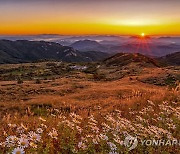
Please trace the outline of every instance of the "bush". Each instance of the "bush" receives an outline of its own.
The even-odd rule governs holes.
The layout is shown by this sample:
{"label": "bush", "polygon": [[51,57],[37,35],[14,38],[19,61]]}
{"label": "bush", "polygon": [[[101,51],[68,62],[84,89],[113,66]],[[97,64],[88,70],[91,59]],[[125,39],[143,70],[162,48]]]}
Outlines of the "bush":
{"label": "bush", "polygon": [[36,84],[41,84],[41,80],[40,79],[36,79],[36,83],[35,81]]}
{"label": "bush", "polygon": [[97,73],[97,67],[95,66],[92,66],[88,67],[85,71],[84,69],[84,73],[94,74]]}
{"label": "bush", "polygon": [[23,82],[24,81],[20,78],[17,79],[17,84],[22,84]]}
{"label": "bush", "polygon": [[105,75],[103,74],[102,74],[97,73],[93,74],[93,79],[98,80],[102,80],[106,79]]}

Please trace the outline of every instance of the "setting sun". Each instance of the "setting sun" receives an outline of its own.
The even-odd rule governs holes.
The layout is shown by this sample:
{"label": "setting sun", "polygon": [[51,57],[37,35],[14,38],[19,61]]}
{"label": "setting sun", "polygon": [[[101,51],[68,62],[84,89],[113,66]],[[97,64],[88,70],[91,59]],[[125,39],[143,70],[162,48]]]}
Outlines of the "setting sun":
{"label": "setting sun", "polygon": [[144,37],[145,35],[145,33],[141,33],[141,37]]}

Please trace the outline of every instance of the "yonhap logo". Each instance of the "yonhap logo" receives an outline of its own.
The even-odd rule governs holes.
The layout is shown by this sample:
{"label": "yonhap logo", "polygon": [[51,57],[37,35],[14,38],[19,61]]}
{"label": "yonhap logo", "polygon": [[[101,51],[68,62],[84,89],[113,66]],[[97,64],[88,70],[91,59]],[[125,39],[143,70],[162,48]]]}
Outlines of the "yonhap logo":
{"label": "yonhap logo", "polygon": [[134,137],[130,135],[126,136],[126,137],[124,141],[124,145],[128,148],[129,151],[137,147],[138,143],[137,137]]}
{"label": "yonhap logo", "polygon": [[149,139],[143,140],[139,139],[139,143],[137,137],[134,137],[128,134],[126,134],[126,136],[124,140],[121,145],[123,145],[128,148],[128,151],[130,151],[136,148],[138,144],[138,143],[142,146],[180,146],[180,141],[176,139],[171,140],[159,139],[160,140],[153,139]]}

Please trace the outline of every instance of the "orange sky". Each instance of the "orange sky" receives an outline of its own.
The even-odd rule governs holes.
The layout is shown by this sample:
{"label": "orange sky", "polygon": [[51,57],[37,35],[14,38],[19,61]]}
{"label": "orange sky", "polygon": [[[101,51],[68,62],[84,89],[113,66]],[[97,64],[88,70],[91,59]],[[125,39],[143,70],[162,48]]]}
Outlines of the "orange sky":
{"label": "orange sky", "polygon": [[111,34],[130,35],[134,35],[139,34],[143,32],[150,35],[180,35],[180,0],[150,0],[152,1],[144,0],[86,0],[30,0],[32,1],[24,0],[7,0],[5,1],[0,1],[0,34],[71,34]]}

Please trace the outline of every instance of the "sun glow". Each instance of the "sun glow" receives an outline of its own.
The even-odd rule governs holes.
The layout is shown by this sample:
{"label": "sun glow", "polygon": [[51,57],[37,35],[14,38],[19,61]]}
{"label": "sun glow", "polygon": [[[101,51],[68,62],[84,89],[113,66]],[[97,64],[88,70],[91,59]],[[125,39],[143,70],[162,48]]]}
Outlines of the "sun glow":
{"label": "sun glow", "polygon": [[145,33],[141,33],[141,37],[145,37]]}
{"label": "sun glow", "polygon": [[90,0],[92,1],[84,0],[85,1],[78,0],[74,1],[70,0],[61,0],[57,1],[47,0],[30,0],[32,1],[24,0],[10,0],[2,1],[0,0],[0,14],[3,14],[0,19],[0,35],[17,35],[50,34],[75,35],[87,35],[92,34],[107,35],[136,35],[142,38],[141,33],[144,32],[146,33],[145,37],[148,37],[150,35],[180,35],[180,22],[179,17],[180,11],[179,7],[180,5],[180,1],[176,0],[168,1],[169,0],[164,0],[165,2],[160,1],[162,0],[150,1],[146,2],[148,3],[143,3],[142,0],[126,0],[128,1],[120,0],[104,0],[102,4],[102,0]]}

